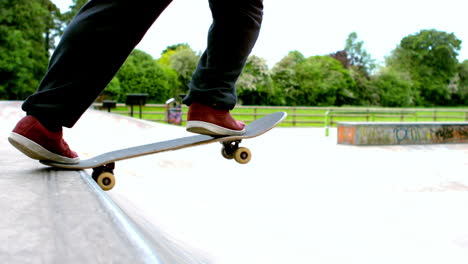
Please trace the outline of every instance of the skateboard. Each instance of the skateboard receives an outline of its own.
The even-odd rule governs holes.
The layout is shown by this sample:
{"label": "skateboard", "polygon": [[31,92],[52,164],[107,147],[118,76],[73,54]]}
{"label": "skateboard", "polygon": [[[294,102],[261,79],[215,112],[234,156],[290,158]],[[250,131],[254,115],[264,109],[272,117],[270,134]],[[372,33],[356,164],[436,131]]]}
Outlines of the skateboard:
{"label": "skateboard", "polygon": [[273,128],[286,118],[287,114],[284,112],[278,112],[270,114],[247,125],[245,134],[238,136],[221,136],[197,135],[185,137],[164,141],[137,146],[108,152],[91,158],[82,160],[76,164],[66,164],[47,161],[40,162],[48,166],[72,170],[93,169],[92,177],[103,190],[109,190],[113,188],[115,184],[114,170],[116,161],[128,159],[146,155],[190,147],[217,142],[222,143],[222,156],[227,159],[233,159],[241,164],[245,164],[249,162],[251,158],[251,153],[248,148],[239,146],[242,140],[259,136],[265,133]]}

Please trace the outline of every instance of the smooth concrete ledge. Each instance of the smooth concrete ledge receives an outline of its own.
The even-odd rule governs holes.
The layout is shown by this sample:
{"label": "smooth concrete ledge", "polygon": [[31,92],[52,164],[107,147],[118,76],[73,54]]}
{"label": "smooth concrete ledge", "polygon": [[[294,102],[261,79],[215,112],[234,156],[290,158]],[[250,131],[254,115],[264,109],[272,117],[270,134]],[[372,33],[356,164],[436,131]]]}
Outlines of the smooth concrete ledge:
{"label": "smooth concrete ledge", "polygon": [[443,144],[468,143],[468,122],[439,122],[435,123],[423,122],[399,123],[375,122],[342,122],[337,124],[338,132],[338,144],[361,145],[398,145],[421,144]]}
{"label": "smooth concrete ledge", "polygon": [[60,170],[47,167],[34,160],[29,159],[11,146],[6,139],[14,125],[24,114],[20,109],[20,102],[0,102],[0,224],[0,259],[2,263],[161,263],[196,263],[190,260],[190,254],[185,252],[159,233],[148,233],[147,227],[143,229],[120,209],[97,185],[85,171]]}
{"label": "smooth concrete ledge", "polygon": [[1,151],[2,171],[0,178],[0,209],[2,213],[0,220],[0,258],[3,263],[162,263],[156,252],[149,247],[145,237],[141,235],[138,229],[118,207],[113,203],[84,171],[62,171],[41,167],[30,161],[19,158],[11,152]]}

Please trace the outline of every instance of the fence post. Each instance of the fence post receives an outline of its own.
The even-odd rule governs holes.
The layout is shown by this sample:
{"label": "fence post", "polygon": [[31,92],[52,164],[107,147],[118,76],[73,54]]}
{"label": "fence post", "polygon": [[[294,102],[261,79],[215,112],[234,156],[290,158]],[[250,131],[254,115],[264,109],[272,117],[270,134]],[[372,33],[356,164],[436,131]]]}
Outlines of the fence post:
{"label": "fence post", "polygon": [[329,130],[330,120],[329,113],[330,115],[330,110],[328,110],[327,112],[326,110],[324,122],[325,130],[325,136],[328,137],[329,135]]}
{"label": "fence post", "polygon": [[296,127],[296,107],[294,107],[293,110],[293,127]]}

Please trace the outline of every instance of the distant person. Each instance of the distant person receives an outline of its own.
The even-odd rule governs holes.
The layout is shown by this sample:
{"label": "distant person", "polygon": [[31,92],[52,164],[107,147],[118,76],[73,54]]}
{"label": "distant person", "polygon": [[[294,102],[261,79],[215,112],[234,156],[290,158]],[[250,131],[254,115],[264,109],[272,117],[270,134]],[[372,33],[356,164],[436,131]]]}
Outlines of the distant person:
{"label": "distant person", "polygon": [[[172,0],[90,0],[78,13],[68,26],[51,58],[48,69],[37,91],[29,97],[22,106],[27,115],[19,121],[9,137],[9,141],[18,149],[31,158],[72,164],[80,162],[78,155],[70,149],[62,136],[62,127],[72,127],[108,84],[134,48],[140,41],[153,23],[169,4]],[[209,0],[213,21],[208,33],[207,47],[202,55],[189,85],[189,92],[182,102],[189,106],[186,130],[197,133],[215,135],[239,135],[245,132],[245,124],[234,119],[230,113],[237,103],[235,84],[257,39],[261,25],[263,13],[263,0]],[[180,17],[180,22],[189,23],[192,18]]]}

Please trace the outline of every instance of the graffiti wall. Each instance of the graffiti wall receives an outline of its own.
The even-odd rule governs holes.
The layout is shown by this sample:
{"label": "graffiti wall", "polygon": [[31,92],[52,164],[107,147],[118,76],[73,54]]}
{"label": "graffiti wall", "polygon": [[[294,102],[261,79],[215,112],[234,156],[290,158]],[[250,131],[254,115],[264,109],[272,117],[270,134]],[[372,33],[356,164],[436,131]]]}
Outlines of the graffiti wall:
{"label": "graffiti wall", "polygon": [[456,143],[468,143],[468,123],[340,123],[338,126],[338,144],[366,145],[392,145],[415,144],[433,144]]}

